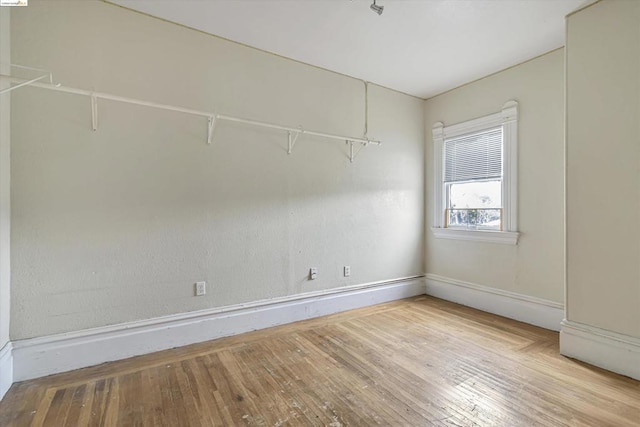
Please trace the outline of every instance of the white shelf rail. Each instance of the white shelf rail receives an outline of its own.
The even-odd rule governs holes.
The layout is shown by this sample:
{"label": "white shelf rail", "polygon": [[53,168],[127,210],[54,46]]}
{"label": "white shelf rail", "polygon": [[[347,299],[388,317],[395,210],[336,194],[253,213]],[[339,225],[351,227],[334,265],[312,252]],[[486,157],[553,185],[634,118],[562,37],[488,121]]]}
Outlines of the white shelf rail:
{"label": "white shelf rail", "polygon": [[51,72],[45,70],[29,67],[14,64],[0,63],[0,65],[7,66],[13,68],[39,72],[41,74],[37,77],[30,79],[25,79],[19,83],[15,83],[14,86],[9,86],[0,90],[0,95],[11,91],[24,86],[29,85],[44,79],[48,78],[50,85],[53,85],[53,76]]}
{"label": "white shelf rail", "polygon": [[[33,79],[26,79],[0,74],[0,79],[9,82],[14,85],[0,91],[0,95],[21,87],[29,85],[34,87],[90,97],[91,103],[92,128],[95,132],[98,128],[98,100],[101,99],[132,104],[204,117],[208,119],[207,134],[207,143],[212,144],[215,128],[219,120],[223,120],[278,130],[286,131],[288,138],[287,154],[291,154],[292,150],[300,135],[308,135],[343,141],[349,145],[349,160],[353,163],[360,150],[369,145],[381,145],[380,141],[371,139],[367,137],[361,138],[308,130],[298,127],[292,127],[266,122],[248,119],[227,115],[158,103],[116,95],[63,86],[54,83],[50,72]],[[49,77],[49,83],[43,83],[39,80]],[[354,149],[354,144],[361,146],[358,150]],[[29,69],[28,67],[19,67]]]}

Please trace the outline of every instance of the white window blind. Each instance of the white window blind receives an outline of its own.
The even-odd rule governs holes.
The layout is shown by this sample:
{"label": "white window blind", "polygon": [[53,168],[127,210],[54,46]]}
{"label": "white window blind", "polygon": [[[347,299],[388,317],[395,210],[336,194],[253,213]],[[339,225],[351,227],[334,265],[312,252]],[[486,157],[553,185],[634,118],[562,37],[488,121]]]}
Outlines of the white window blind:
{"label": "white window blind", "polygon": [[483,132],[452,138],[444,141],[444,183],[502,178],[502,127],[498,127]]}

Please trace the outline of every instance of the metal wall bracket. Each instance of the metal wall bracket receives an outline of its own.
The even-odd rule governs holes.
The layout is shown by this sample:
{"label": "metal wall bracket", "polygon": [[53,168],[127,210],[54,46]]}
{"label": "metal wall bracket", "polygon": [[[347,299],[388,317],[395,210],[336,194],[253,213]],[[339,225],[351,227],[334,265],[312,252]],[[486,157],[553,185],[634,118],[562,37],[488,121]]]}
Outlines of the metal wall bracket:
{"label": "metal wall bracket", "polygon": [[294,146],[297,140],[301,133],[305,133],[303,129],[301,129],[300,132],[295,132],[295,135],[292,135],[292,131],[288,131],[288,149],[287,154],[291,154]]}
{"label": "metal wall bracket", "polygon": [[217,118],[216,114],[208,118],[208,128],[207,143],[211,145],[213,141],[213,137],[215,129]]}
{"label": "metal wall bracket", "polygon": [[92,129],[93,131],[97,131],[98,127],[98,110],[97,97],[95,94],[91,94],[90,98],[91,100],[91,107],[92,125]]}
{"label": "metal wall bracket", "polygon": [[[349,158],[351,163],[352,163],[356,160],[355,159],[362,149],[368,145],[368,141],[358,141],[346,140],[345,143],[349,144]],[[354,144],[360,144],[360,148],[354,149]]]}

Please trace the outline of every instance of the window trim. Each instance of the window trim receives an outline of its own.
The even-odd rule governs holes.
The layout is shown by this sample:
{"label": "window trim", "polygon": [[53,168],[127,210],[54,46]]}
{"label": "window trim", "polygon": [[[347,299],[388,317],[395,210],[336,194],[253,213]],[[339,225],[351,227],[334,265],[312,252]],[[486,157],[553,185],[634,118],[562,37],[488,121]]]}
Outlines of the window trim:
{"label": "window trim", "polygon": [[[517,222],[517,170],[518,156],[517,147],[518,103],[513,100],[506,102],[500,112],[445,127],[442,122],[435,123],[432,128],[434,151],[434,214],[432,231],[437,238],[478,241],[516,245],[519,237]],[[464,230],[444,227],[444,208],[446,204],[443,177],[444,160],[443,153],[444,140],[473,132],[477,132],[502,125],[503,133],[503,174],[502,181],[503,219],[503,231],[487,230]]]}

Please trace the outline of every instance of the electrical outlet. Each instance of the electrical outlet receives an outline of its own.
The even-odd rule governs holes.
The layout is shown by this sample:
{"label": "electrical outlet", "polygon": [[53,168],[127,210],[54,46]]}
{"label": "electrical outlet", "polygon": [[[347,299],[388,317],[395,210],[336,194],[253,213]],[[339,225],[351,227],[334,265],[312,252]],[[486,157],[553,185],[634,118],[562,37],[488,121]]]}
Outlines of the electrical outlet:
{"label": "electrical outlet", "polygon": [[309,279],[312,280],[316,280],[318,275],[318,269],[316,268],[311,268],[309,274]]}
{"label": "electrical outlet", "polygon": [[206,293],[206,282],[204,281],[200,281],[202,282],[196,282],[195,287],[195,292],[196,296],[204,296]]}
{"label": "electrical outlet", "polygon": [[350,276],[351,272],[350,266],[344,266],[344,277],[348,277]]}

